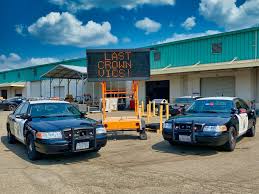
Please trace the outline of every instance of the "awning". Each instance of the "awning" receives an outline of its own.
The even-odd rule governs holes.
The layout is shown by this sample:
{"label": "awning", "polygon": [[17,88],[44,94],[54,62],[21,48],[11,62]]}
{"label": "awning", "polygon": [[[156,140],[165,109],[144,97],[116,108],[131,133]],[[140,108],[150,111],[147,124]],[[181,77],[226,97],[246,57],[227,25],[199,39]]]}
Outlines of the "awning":
{"label": "awning", "polygon": [[0,88],[7,87],[17,87],[24,88],[26,83],[24,82],[12,82],[10,83],[6,83],[0,84]]}
{"label": "awning", "polygon": [[202,64],[198,64],[198,63],[194,65],[178,67],[169,67],[172,65],[168,65],[168,68],[166,67],[162,69],[155,69],[151,70],[151,75],[171,74],[179,73],[196,72],[205,71],[218,70],[231,69],[250,68],[255,67],[259,67],[259,61],[258,59],[256,60],[250,60],[234,61],[220,63]]}
{"label": "awning", "polygon": [[70,79],[83,79],[87,78],[87,68],[85,67],[69,65],[64,65],[62,64],[55,67],[46,73],[41,76],[43,78],[53,78]]}

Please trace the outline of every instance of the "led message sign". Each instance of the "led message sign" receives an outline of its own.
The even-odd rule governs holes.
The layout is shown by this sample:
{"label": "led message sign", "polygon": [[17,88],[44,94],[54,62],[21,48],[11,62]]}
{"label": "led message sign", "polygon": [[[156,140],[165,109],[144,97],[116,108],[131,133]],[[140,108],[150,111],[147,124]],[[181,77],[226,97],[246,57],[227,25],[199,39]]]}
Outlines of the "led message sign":
{"label": "led message sign", "polygon": [[114,81],[119,80],[117,81],[138,80],[148,80],[150,76],[150,57],[149,50],[144,49],[132,50],[126,49],[128,50],[87,50],[87,65],[88,81]]}

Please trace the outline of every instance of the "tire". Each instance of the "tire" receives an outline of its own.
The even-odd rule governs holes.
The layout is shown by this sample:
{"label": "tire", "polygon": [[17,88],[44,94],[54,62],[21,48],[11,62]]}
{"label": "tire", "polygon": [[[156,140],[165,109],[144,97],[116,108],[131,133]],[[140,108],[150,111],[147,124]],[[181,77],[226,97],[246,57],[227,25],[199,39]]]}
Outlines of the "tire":
{"label": "tire", "polygon": [[14,111],[16,108],[16,106],[14,105],[9,105],[8,108],[9,111]]}
{"label": "tire", "polygon": [[254,122],[253,125],[250,129],[249,128],[246,134],[247,137],[254,137],[256,132],[256,127]]}
{"label": "tire", "polygon": [[9,145],[10,144],[14,144],[16,140],[14,134],[13,136],[8,126],[7,132],[7,137]]}
{"label": "tire", "polygon": [[229,135],[228,142],[223,146],[225,150],[230,152],[233,151],[234,151],[236,145],[237,135],[236,130],[232,125],[229,129],[228,133]]}
{"label": "tire", "polygon": [[139,138],[140,136],[140,140],[147,140],[147,135],[145,131],[141,131],[140,134]]}
{"label": "tire", "polygon": [[32,134],[28,134],[27,138],[26,139],[26,145],[28,158],[31,160],[36,160],[40,158],[40,153],[36,151],[35,145],[34,138]]}
{"label": "tire", "polygon": [[99,151],[101,148],[101,146],[96,147],[94,150],[90,151],[91,152],[95,153],[99,152]]}
{"label": "tire", "polygon": [[177,145],[177,142],[173,141],[174,140],[170,140],[168,141],[171,146],[173,146]]}

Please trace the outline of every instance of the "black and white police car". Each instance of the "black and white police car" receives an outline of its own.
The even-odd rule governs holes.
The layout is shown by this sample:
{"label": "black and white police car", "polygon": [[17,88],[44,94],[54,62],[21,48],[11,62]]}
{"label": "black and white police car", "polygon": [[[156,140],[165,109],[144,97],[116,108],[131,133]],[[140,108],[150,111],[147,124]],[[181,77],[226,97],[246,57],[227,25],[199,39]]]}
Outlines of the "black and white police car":
{"label": "black and white police car", "polygon": [[26,145],[29,159],[33,160],[38,159],[41,153],[46,154],[55,154],[69,152],[92,151],[99,151],[102,147],[106,145],[107,139],[106,129],[96,121],[85,117],[85,115],[78,110],[75,106],[67,102],[63,101],[39,100],[41,101],[28,101],[21,104],[13,113],[8,116],[7,125],[8,142],[13,143],[17,140]]}
{"label": "black and white police car", "polygon": [[163,130],[163,137],[172,145],[178,143],[201,144],[215,146],[222,146],[228,151],[233,151],[235,148],[237,138],[243,135],[251,137],[255,136],[256,124],[256,115],[255,110],[251,109],[244,100],[234,97],[211,97],[207,98],[202,98],[197,100],[185,111],[183,115],[174,117],[171,118],[164,123]]}

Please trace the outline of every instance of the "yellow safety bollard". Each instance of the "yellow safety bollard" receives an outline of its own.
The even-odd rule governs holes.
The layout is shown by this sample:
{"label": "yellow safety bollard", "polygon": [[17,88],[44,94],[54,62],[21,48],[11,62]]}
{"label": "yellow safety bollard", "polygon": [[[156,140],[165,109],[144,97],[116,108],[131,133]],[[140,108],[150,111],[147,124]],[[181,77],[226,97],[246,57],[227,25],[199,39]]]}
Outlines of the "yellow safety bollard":
{"label": "yellow safety bollard", "polygon": [[142,114],[142,106],[140,104],[138,108],[139,117],[140,119],[143,115]]}
{"label": "yellow safety bollard", "polygon": [[158,131],[156,132],[158,133],[162,133],[163,125],[163,107],[164,106],[160,105],[160,112],[159,110],[160,118],[160,127]]}
{"label": "yellow safety bollard", "polygon": [[155,101],[153,101],[153,116],[156,116],[156,110]]}
{"label": "yellow safety bollard", "polygon": [[166,106],[166,120],[170,119],[169,118],[169,103],[167,103]]}
{"label": "yellow safety bollard", "polygon": [[150,123],[150,113],[149,115],[150,110],[150,106],[151,105],[147,104],[147,123]]}
{"label": "yellow safety bollard", "polygon": [[141,110],[143,117],[144,115],[144,101],[142,99],[141,104]]}

